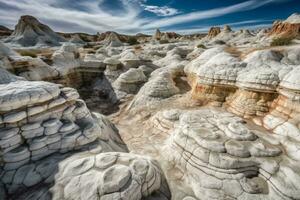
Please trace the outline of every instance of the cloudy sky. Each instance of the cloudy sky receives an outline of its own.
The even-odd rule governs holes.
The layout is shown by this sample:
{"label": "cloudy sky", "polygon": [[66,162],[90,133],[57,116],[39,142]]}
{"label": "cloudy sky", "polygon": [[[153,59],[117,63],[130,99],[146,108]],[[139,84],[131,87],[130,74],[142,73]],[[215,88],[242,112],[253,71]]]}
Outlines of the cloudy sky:
{"label": "cloudy sky", "polygon": [[221,26],[225,24],[231,25],[234,28],[257,28],[271,26],[273,20],[286,18],[291,14],[295,12],[300,12],[300,0],[0,0],[0,24],[8,27],[13,28],[21,15],[32,15],[38,18],[42,22],[48,25],[56,31],[71,32],[83,32],[92,33],[109,31],[115,31],[123,33],[132,34],[140,32],[147,33],[152,33],[157,27],[164,31],[176,31],[182,33],[188,33],[205,32],[212,26]]}

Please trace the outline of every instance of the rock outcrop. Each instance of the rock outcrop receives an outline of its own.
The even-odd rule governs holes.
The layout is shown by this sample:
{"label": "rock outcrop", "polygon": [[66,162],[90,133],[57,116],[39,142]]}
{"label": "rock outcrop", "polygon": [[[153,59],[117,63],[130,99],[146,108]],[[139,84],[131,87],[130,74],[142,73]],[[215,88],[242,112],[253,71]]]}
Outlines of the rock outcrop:
{"label": "rock outcrop", "polygon": [[221,32],[221,28],[219,27],[211,27],[208,33],[207,37],[210,39],[215,37]]}
{"label": "rock outcrop", "polygon": [[277,37],[281,37],[292,38],[300,35],[300,15],[296,13],[292,15],[284,21],[275,21],[271,30],[269,33],[270,36]]}
{"label": "rock outcrop", "polygon": [[9,38],[6,39],[5,42],[25,47],[34,46],[59,46],[61,41],[62,42],[66,40],[65,39],[56,33],[49,27],[48,26],[41,23],[35,18],[31,16],[26,15],[21,17],[16,26],[14,31]]}

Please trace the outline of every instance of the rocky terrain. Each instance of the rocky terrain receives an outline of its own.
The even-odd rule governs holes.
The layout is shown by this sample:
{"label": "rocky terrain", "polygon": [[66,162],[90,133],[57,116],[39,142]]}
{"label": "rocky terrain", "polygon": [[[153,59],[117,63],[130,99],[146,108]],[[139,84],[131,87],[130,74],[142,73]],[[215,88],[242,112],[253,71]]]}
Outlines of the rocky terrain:
{"label": "rocky terrain", "polygon": [[[234,30],[230,27],[212,27],[204,38],[201,34],[183,35],[157,30],[153,36],[141,34],[129,36],[109,31],[96,36],[80,33],[75,34],[57,33],[31,16],[22,16],[11,36],[5,36],[0,43],[0,199],[9,200],[85,199],[116,200],[235,200],[300,200],[300,47],[298,43],[300,15],[294,14],[286,20],[274,23],[272,28],[253,31],[247,30]],[[274,45],[277,38],[289,38],[289,44]]]}

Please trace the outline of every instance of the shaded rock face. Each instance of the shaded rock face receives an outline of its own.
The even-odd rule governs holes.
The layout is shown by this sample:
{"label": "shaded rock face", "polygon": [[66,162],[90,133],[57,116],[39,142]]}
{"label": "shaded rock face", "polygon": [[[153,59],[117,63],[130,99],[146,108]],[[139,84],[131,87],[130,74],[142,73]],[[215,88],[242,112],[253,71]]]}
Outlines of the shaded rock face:
{"label": "shaded rock face", "polygon": [[212,29],[211,27],[207,36],[209,38],[213,38],[218,35],[221,31],[221,28],[219,27],[212,27]]}
{"label": "shaded rock face", "polygon": [[35,18],[31,16],[22,16],[19,21],[15,28],[15,29],[11,36],[4,41],[7,42],[14,44],[26,47],[33,46],[58,46],[60,42],[62,42],[66,40],[60,36],[56,33],[49,27],[48,26],[41,23]]}

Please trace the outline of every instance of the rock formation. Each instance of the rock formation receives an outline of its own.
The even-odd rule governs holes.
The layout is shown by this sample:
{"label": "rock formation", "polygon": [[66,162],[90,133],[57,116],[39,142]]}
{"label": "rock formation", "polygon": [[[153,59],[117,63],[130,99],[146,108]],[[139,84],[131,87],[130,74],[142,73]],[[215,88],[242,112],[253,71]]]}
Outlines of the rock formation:
{"label": "rock formation", "polygon": [[121,42],[119,34],[118,34],[115,32],[105,32],[107,33],[100,34],[99,39],[103,45],[113,47],[118,47],[123,46],[123,43]]}
{"label": "rock formation", "polygon": [[177,39],[181,36],[180,35],[174,32],[162,32],[158,29],[156,29],[155,33],[152,38],[154,40],[161,41],[159,40],[164,41],[168,41],[172,39]]}
{"label": "rock formation", "polygon": [[207,36],[209,39],[210,37],[210,39],[215,37],[216,36],[221,32],[221,28],[219,27],[211,27]]}
{"label": "rock formation", "polygon": [[284,21],[275,21],[271,30],[269,33],[270,36],[279,37],[295,37],[300,35],[300,15],[296,13],[292,15]]}
{"label": "rock formation", "polygon": [[49,27],[48,26],[41,23],[35,18],[31,16],[26,16],[21,17],[17,25],[16,26],[14,31],[9,38],[6,39],[5,42],[25,47],[34,46],[58,46],[60,42],[62,42],[66,40],[60,36],[56,33]]}
{"label": "rock formation", "polygon": [[160,30],[158,29],[156,29],[154,36],[153,34],[153,39],[160,40],[162,36],[162,34]]}

